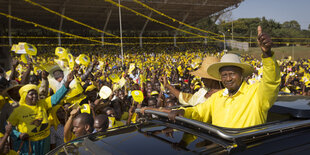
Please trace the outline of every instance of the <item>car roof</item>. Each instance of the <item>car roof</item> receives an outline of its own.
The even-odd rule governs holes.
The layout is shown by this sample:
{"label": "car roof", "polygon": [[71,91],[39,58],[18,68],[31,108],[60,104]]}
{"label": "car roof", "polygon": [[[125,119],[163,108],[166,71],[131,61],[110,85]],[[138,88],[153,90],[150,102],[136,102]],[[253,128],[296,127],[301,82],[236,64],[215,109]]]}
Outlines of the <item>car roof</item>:
{"label": "car roof", "polygon": [[310,118],[310,97],[308,96],[279,96],[274,104],[269,111],[269,112],[281,114],[288,114],[292,117],[299,118]]}

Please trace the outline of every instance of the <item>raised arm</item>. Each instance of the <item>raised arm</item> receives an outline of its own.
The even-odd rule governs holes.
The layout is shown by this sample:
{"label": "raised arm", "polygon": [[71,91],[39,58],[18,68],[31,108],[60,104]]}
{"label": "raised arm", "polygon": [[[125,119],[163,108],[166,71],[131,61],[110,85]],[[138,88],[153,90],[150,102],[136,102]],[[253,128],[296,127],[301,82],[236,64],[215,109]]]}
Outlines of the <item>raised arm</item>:
{"label": "raised arm", "polygon": [[263,53],[262,56],[263,68],[263,72],[262,81],[259,86],[258,90],[260,90],[257,92],[262,94],[258,96],[265,96],[260,100],[264,100],[260,103],[265,103],[265,108],[270,108],[275,101],[277,97],[281,80],[280,71],[279,65],[278,64],[274,56],[274,53],[271,51],[272,43],[270,36],[262,32],[262,28],[258,25],[258,43]]}
{"label": "raised arm", "polygon": [[64,127],[64,142],[68,142],[68,141],[72,140],[72,129],[73,125],[72,125],[74,117],[79,113],[79,106],[77,109],[73,109],[70,113],[70,117],[68,119]]}
{"label": "raised arm", "polygon": [[12,125],[11,124],[7,124],[5,127],[5,131],[4,135],[0,141],[0,150],[2,150],[4,146],[4,145],[7,140],[9,136],[12,131]]}
{"label": "raised arm", "polygon": [[11,69],[11,73],[9,79],[10,80],[15,80],[17,75],[17,73],[16,68],[19,63],[18,60],[14,59],[12,61]]}
{"label": "raised arm", "polygon": [[41,74],[42,80],[41,85],[39,89],[39,97],[45,98],[49,95],[48,94],[49,83],[47,78],[49,73],[46,71],[42,71]]}
{"label": "raised arm", "polygon": [[50,99],[51,101],[51,106],[55,106],[56,105],[60,102],[63,97],[65,97],[65,96],[69,89],[69,86],[71,82],[74,78],[73,75],[75,74],[72,72],[68,74],[67,79],[63,86],[52,95],[51,98],[49,98],[45,99],[48,100]]}
{"label": "raised arm", "polygon": [[29,83],[30,75],[31,70],[32,72],[33,66],[31,62],[29,62],[27,68],[27,69],[22,76],[21,83],[22,84],[24,85]]}
{"label": "raised arm", "polygon": [[163,83],[165,88],[169,89],[170,92],[179,99],[180,91],[176,89],[172,86],[169,84],[168,85],[167,78],[166,76],[165,76],[161,78],[161,80]]}

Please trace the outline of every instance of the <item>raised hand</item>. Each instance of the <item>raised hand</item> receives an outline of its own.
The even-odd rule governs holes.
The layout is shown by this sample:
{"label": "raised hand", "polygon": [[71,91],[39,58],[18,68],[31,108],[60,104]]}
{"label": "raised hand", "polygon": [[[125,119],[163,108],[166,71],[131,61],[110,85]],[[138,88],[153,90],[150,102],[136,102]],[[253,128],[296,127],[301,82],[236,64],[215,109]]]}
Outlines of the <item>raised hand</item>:
{"label": "raised hand", "polygon": [[78,108],[73,109],[70,113],[70,116],[74,117],[79,114],[80,109],[79,105]]}
{"label": "raised hand", "polygon": [[257,30],[258,34],[257,39],[259,45],[261,49],[264,53],[268,53],[270,52],[271,54],[272,41],[269,35],[262,32],[262,27],[260,26],[258,26]]}
{"label": "raised hand", "polygon": [[71,82],[74,78],[74,72],[73,71],[71,72],[67,75],[67,81],[65,83],[65,87],[68,88],[69,88],[69,86]]}
{"label": "raised hand", "polygon": [[160,82],[163,83],[164,87],[168,86],[166,85],[168,84],[166,75],[165,75],[161,77],[160,78]]}
{"label": "raised hand", "polygon": [[5,127],[5,133],[10,134],[12,130],[12,126],[9,122]]}
{"label": "raised hand", "polygon": [[42,79],[47,80],[47,78],[49,74],[47,71],[43,70],[41,73],[41,75]]}

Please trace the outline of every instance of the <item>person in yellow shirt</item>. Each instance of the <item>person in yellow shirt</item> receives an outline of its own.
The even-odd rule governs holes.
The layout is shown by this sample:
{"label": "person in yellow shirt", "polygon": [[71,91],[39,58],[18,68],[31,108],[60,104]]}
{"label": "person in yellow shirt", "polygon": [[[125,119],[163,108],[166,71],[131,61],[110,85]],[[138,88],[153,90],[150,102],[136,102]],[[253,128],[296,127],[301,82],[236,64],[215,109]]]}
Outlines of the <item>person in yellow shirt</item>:
{"label": "person in yellow shirt", "polygon": [[70,82],[73,80],[73,73],[71,73],[67,76],[67,80],[63,86],[53,95],[47,98],[39,100],[38,91],[37,86],[32,84],[28,84],[20,88],[19,93],[21,98],[19,102],[20,106],[14,109],[8,119],[9,123],[16,127],[16,130],[13,130],[14,136],[14,150],[20,150],[21,154],[26,154],[30,152],[32,154],[45,154],[49,149],[49,140],[48,138],[50,134],[50,124],[49,124],[47,111],[58,104],[68,91]]}
{"label": "person in yellow shirt", "polygon": [[248,85],[244,79],[253,73],[253,67],[245,63],[241,63],[239,56],[235,54],[228,54],[224,55],[219,63],[212,64],[207,71],[210,75],[216,78],[220,78],[225,88],[215,93],[205,102],[194,107],[180,109],[171,111],[168,115],[169,119],[174,120],[176,116],[182,116],[204,122],[211,123],[216,126],[232,128],[243,128],[261,124],[266,122],[268,111],[275,101],[279,92],[280,78],[280,69],[274,57],[274,53],[271,50],[272,42],[269,36],[262,32],[260,25],[258,28],[258,43],[262,50],[263,76],[261,81],[251,85]]}

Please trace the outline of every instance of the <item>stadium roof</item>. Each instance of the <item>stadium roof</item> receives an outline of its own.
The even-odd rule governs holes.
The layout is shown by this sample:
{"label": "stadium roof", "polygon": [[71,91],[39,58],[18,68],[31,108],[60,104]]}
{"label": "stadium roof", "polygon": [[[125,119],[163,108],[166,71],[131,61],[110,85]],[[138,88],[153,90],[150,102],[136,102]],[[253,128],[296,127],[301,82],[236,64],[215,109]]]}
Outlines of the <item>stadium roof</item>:
{"label": "stadium roof", "polygon": [[[34,2],[59,13],[64,13],[64,15],[78,21],[99,29],[103,30],[106,23],[106,30],[119,30],[119,16],[118,7],[104,0],[33,0],[29,2],[29,0],[0,0],[0,12],[7,14],[40,24],[46,26],[57,29],[59,28],[61,17],[32,4],[30,2]],[[226,11],[237,7],[244,0],[142,0],[141,2],[171,17],[184,22],[190,24],[203,18],[212,15],[220,14]],[[122,26],[124,30],[141,31],[146,24],[145,31],[158,30],[172,30],[171,28],[151,21],[147,22],[146,18],[139,16],[134,13],[122,8]],[[180,25],[175,22],[154,12],[153,12],[132,0],[121,0],[121,4],[140,13],[173,26],[177,27]],[[86,28],[76,23],[63,19],[62,29],[71,29],[75,28],[80,29],[86,29]],[[14,28],[31,28],[34,26],[20,21],[12,20],[11,27]],[[8,28],[8,18],[4,16],[0,16],[0,20],[3,28]],[[113,2],[118,2],[117,0]]]}

